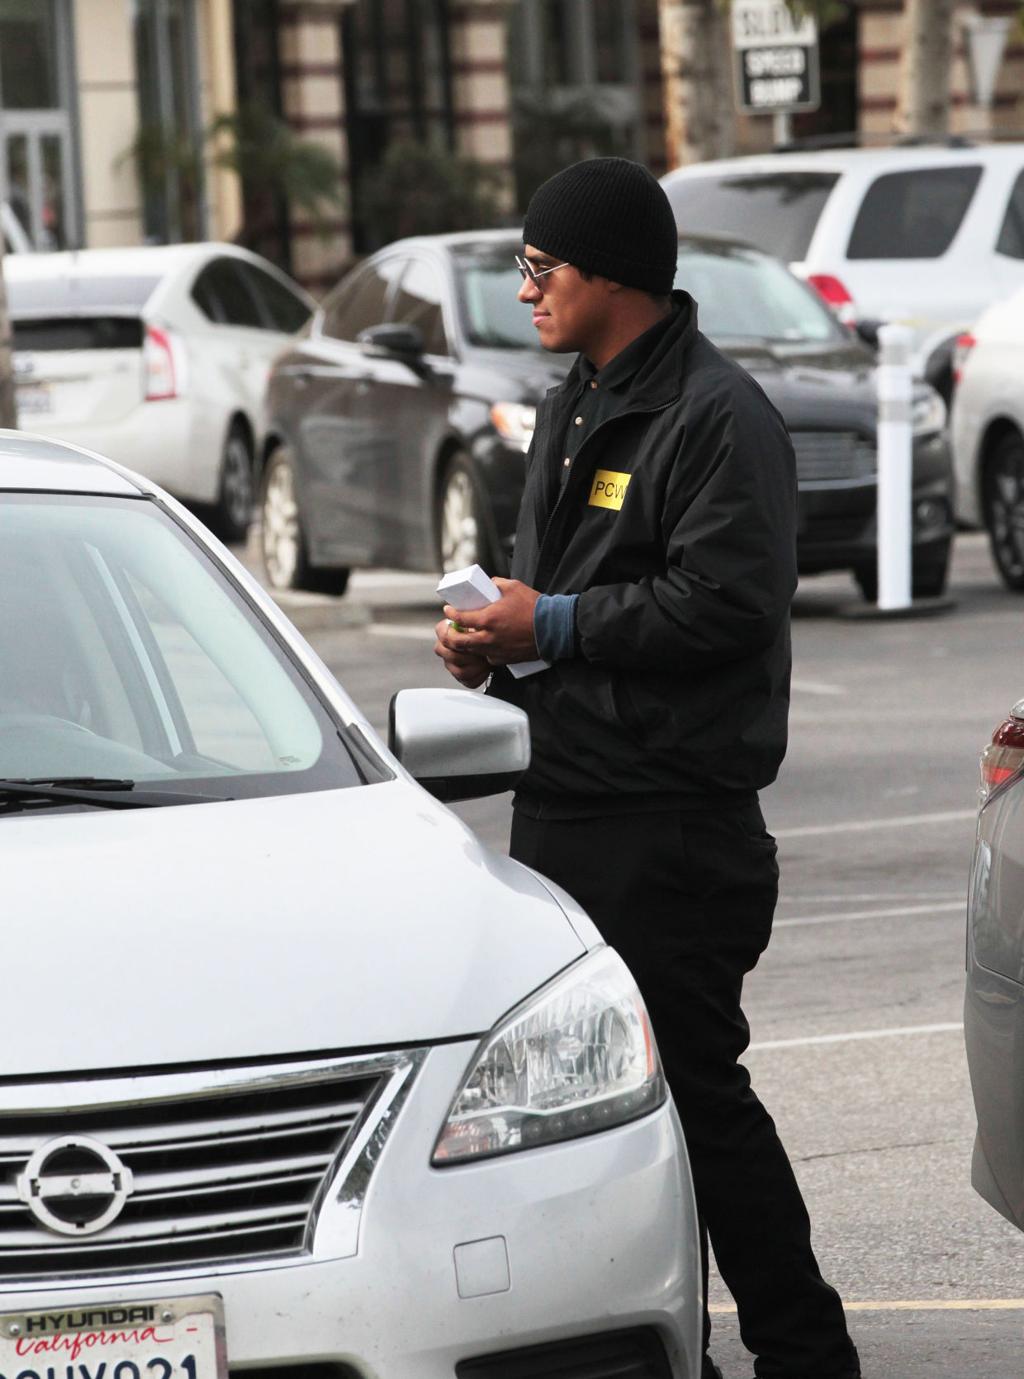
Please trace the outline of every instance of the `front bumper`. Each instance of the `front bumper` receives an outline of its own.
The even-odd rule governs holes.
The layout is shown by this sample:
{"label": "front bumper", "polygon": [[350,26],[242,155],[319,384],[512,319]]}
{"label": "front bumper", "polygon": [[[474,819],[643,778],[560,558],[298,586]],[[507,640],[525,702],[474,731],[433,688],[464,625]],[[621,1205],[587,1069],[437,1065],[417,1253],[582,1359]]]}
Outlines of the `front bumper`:
{"label": "front bumper", "polygon": [[[629,1327],[651,1328],[663,1344],[673,1379],[695,1379],[700,1371],[700,1272],[693,1198],[679,1124],[671,1103],[633,1123],[589,1137],[467,1165],[431,1169],[433,1144],[476,1043],[464,1041],[431,1049],[372,1169],[354,1234],[347,1218],[357,1207],[338,1200],[339,1172],[321,1207],[310,1256],[293,1259],[56,1282],[0,1286],[0,1312],[49,1311],[217,1292],[224,1298],[228,1357],[232,1373],[267,1368],[286,1374],[304,1365],[325,1364],[357,1379],[453,1379],[457,1363],[482,1355]],[[507,1260],[507,1278],[493,1263]],[[338,1258],[341,1240],[350,1252]]]}
{"label": "front bumper", "polygon": [[[877,548],[876,508],[877,484],[874,476],[859,483],[799,484],[797,545],[799,573],[806,574],[856,567],[874,562]],[[915,439],[913,452],[912,505],[912,537],[915,559],[927,562],[930,557],[939,562],[954,532],[951,504],[951,481],[949,448],[945,434]]]}

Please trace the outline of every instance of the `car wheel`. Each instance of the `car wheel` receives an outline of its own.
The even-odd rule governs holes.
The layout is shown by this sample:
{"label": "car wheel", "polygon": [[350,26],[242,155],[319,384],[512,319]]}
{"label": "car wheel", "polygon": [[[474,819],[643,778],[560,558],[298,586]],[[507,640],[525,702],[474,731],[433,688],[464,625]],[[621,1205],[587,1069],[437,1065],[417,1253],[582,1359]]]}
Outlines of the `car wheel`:
{"label": "car wheel", "polygon": [[341,595],[347,588],[350,571],[345,567],[314,567],[310,565],[297,501],[292,454],[287,447],[279,447],[272,452],[264,472],[261,507],[261,539],[263,562],[268,583],[273,590],[310,590]]}
{"label": "car wheel", "polygon": [[993,560],[1004,583],[1011,590],[1024,592],[1024,440],[1018,432],[1005,434],[994,448],[985,465],[983,487],[983,510]]}
{"label": "car wheel", "polygon": [[230,542],[244,541],[252,518],[254,499],[252,448],[245,429],[236,422],[232,424],[224,444],[221,461],[218,495],[212,516],[212,524],[223,539]]}
{"label": "car wheel", "polygon": [[[938,552],[931,551],[926,558],[914,558],[911,576],[911,595],[913,599],[936,598],[941,596],[946,588],[951,550],[951,544],[947,541]],[[855,567],[852,573],[863,597],[868,603],[877,603],[878,591],[877,562],[872,564]]]}
{"label": "car wheel", "polygon": [[483,503],[473,471],[465,457],[457,455],[446,466],[438,489],[437,508],[437,524],[439,559],[442,572],[461,569],[476,563],[489,572],[491,563],[483,512]]}

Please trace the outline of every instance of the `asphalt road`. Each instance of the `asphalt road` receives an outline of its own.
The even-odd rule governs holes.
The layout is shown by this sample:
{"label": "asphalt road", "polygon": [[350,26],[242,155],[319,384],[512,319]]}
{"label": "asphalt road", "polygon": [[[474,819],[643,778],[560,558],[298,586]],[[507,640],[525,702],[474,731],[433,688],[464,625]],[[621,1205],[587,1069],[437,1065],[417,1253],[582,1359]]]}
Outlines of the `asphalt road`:
{"label": "asphalt road", "polygon": [[[980,537],[968,536],[959,541],[952,582],[954,610],[929,618],[886,621],[850,619],[860,600],[847,576],[819,577],[801,584],[794,617],[795,666],[790,750],[779,780],[764,796],[765,817],[781,843],[782,895],[773,942],[747,987],[746,1006],[754,1034],[748,1062],[756,1087],[776,1119],[809,1203],[821,1267],[845,1297],[868,1379],[1020,1379],[1024,1374],[1024,1239],[971,1191],[968,1173],[974,1126],[962,1041],[964,900],[972,843],[978,755],[995,725],[1024,693],[1021,628],[1024,599],[1001,590]],[[430,648],[436,611],[431,579],[382,572],[355,576],[344,613],[314,605],[310,639],[372,721],[383,730],[390,694],[403,687],[446,683]],[[749,1379],[751,1367],[727,1292],[714,1282],[715,1354],[728,1379]],[[507,798],[473,803],[459,810],[489,844],[507,844]]]}

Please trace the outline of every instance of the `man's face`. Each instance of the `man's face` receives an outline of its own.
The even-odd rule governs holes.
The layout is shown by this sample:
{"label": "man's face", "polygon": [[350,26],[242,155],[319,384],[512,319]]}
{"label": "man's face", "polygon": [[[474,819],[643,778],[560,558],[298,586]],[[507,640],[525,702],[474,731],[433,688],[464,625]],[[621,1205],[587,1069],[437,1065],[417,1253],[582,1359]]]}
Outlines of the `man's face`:
{"label": "man's face", "polygon": [[[584,280],[573,265],[546,274],[537,285],[525,277],[518,295],[518,301],[532,306],[533,322],[543,348],[553,352],[581,352],[589,355],[606,333],[614,300],[608,293],[606,280],[595,276],[589,281]],[[533,246],[525,245],[524,257],[538,274],[564,262],[544,253]]]}

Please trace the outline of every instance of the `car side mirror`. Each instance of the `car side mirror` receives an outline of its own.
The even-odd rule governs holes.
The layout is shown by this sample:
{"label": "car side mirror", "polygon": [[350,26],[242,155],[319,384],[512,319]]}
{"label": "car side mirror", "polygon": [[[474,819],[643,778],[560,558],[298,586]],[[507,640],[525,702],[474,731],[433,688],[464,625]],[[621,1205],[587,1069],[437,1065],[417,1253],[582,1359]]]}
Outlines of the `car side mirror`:
{"label": "car side mirror", "polygon": [[358,333],[356,342],[366,347],[373,353],[413,356],[423,355],[424,349],[424,338],[422,332],[417,326],[403,323],[392,323],[371,326]]}
{"label": "car side mirror", "polygon": [[390,702],[388,743],[391,751],[418,782],[436,798],[445,803],[483,797],[512,789],[530,762],[530,735],[526,713],[501,701],[458,689],[414,689],[398,692]]}
{"label": "car side mirror", "polygon": [[879,329],[885,323],[881,320],[872,318],[866,318],[855,322],[855,332],[862,341],[873,349],[879,349]]}

